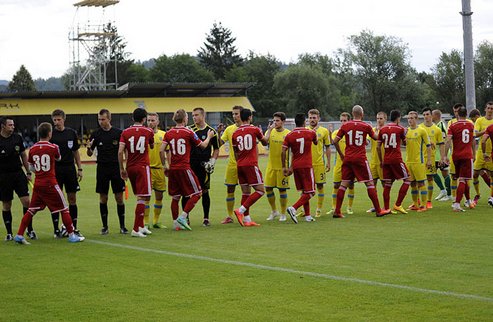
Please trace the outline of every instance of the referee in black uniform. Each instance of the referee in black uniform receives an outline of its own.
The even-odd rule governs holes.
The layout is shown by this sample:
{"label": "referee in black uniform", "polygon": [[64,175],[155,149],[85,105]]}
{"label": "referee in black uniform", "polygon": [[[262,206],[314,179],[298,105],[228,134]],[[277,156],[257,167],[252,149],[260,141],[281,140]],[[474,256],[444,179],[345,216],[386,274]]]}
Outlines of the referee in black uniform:
{"label": "referee in black uniform", "polygon": [[[13,119],[6,117],[0,117],[0,124],[1,128],[0,133],[0,198],[2,202],[2,216],[7,231],[7,235],[4,241],[9,241],[13,240],[12,225],[12,215],[11,210],[14,190],[21,202],[23,207],[23,214],[25,214],[29,206],[29,201],[28,180],[31,181],[31,174],[27,160],[27,155],[22,137],[18,134],[13,132],[15,128]],[[31,223],[28,228],[28,236],[32,239],[37,239],[36,234],[33,229]],[[23,165],[26,170],[26,175],[22,169]]]}
{"label": "referee in black uniform", "polygon": [[[75,130],[64,126],[65,122],[66,116],[63,110],[56,108],[51,115],[54,126],[50,142],[58,145],[61,156],[61,160],[56,162],[55,167],[56,178],[61,190],[64,186],[65,188],[69,205],[69,211],[72,218],[74,228],[77,235],[81,236],[77,228],[78,210],[76,202],[76,192],[80,190],[79,182],[83,176],[83,171],[79,151],[79,144],[77,134]],[[65,233],[58,230],[59,212],[52,215],[55,237],[60,237]],[[75,169],[74,161],[77,166]]]}
{"label": "referee in black uniform", "polygon": [[96,192],[100,194],[100,213],[102,224],[101,234],[105,235],[109,233],[108,226],[108,196],[110,183],[114,194],[117,205],[117,211],[120,227],[120,233],[127,235],[128,231],[125,227],[125,207],[123,199],[123,193],[125,190],[125,183],[120,175],[118,157],[119,142],[122,130],[111,126],[111,114],[109,110],[105,109],[101,109],[98,114],[98,122],[101,127],[92,133],[90,139],[90,143],[87,147],[87,155],[92,156],[97,148]]}
{"label": "referee in black uniform", "polygon": [[[210,226],[209,216],[210,206],[210,197],[209,193],[210,185],[210,175],[214,170],[214,166],[219,153],[219,148],[220,146],[217,131],[205,122],[206,114],[204,108],[198,107],[193,109],[192,114],[194,124],[189,128],[194,131],[201,140],[206,140],[208,131],[212,130],[214,134],[207,148],[203,149],[203,150],[198,147],[193,147],[191,152],[190,161],[191,169],[193,170],[199,181],[202,189],[202,204],[204,213],[203,226],[206,227]],[[182,198],[182,205],[183,209],[188,199],[188,198]]]}

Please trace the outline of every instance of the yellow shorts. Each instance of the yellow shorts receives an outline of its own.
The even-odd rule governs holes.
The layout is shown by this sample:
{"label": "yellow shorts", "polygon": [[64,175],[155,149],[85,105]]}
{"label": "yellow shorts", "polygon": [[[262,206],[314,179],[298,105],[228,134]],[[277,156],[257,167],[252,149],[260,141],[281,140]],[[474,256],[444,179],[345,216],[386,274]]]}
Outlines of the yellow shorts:
{"label": "yellow shorts", "polygon": [[455,174],[455,167],[454,163],[452,159],[450,159],[449,170],[449,174]]}
{"label": "yellow shorts", "polygon": [[151,168],[152,188],[152,189],[163,192],[166,191],[166,178],[164,173],[164,169],[161,169]]}
{"label": "yellow shorts", "polygon": [[340,183],[342,180],[342,163],[338,162],[336,162],[336,163],[333,169],[332,168],[333,174],[333,182],[336,183]]}
{"label": "yellow shorts", "polygon": [[325,184],[326,182],[326,169],[325,165],[314,165],[313,167],[315,182],[317,184]]}
{"label": "yellow shorts", "polygon": [[425,164],[426,170],[426,175],[428,176],[432,176],[436,174],[437,174],[437,169],[435,161],[434,163],[433,161],[431,167],[427,167]]}
{"label": "yellow shorts", "polygon": [[409,169],[410,179],[412,181],[422,181],[426,180],[426,164],[422,163],[407,163],[408,171]]}
{"label": "yellow shorts", "polygon": [[289,177],[284,177],[282,169],[275,169],[267,168],[265,172],[264,183],[266,188],[267,187],[282,189],[289,189]]}
{"label": "yellow shorts", "polygon": [[370,166],[370,168],[373,179],[378,179],[383,180],[383,169],[380,164],[375,164],[371,163]]}
{"label": "yellow shorts", "polygon": [[490,171],[490,172],[493,171],[493,162],[491,161],[485,161],[483,156],[477,154],[476,157],[473,167],[474,170],[477,171],[484,169]]}
{"label": "yellow shorts", "polygon": [[229,162],[226,169],[225,180],[225,185],[237,185],[238,183],[238,177],[236,164],[234,165],[230,165]]}

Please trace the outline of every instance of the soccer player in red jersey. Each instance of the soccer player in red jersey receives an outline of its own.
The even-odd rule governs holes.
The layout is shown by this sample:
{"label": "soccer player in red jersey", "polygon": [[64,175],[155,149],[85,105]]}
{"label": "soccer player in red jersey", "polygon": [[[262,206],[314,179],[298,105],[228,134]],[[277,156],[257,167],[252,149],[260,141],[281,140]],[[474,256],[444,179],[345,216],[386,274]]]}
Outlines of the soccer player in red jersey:
{"label": "soccer player in red jersey", "polygon": [[[149,145],[152,149],[154,142],[154,135],[153,130],[145,126],[147,115],[146,109],[136,108],[133,112],[133,116],[134,124],[122,132],[119,145],[118,156],[121,177],[125,180],[130,179],[133,192],[137,198],[137,202],[135,210],[135,216],[133,229],[131,233],[131,237],[145,237],[151,233],[144,225],[145,202],[150,199],[151,193],[151,185],[150,164],[148,150]],[[123,162],[125,152],[127,156],[126,169]]]}
{"label": "soccer player in red jersey", "polygon": [[464,194],[471,210],[476,205],[470,199],[469,185],[468,181],[472,179],[473,175],[473,162],[475,158],[475,153],[474,124],[467,120],[467,110],[465,106],[461,106],[458,110],[458,121],[450,125],[448,131],[445,156],[447,155],[452,143],[453,148],[452,159],[454,163],[456,171],[455,176],[459,183],[457,190],[455,201],[452,206],[454,211],[459,212],[464,211],[460,206],[460,202]]}
{"label": "soccer player in red jersey", "polygon": [[[160,149],[161,160],[165,165],[165,151],[167,146],[169,146],[168,150],[170,163],[168,173],[168,190],[169,194],[172,198],[171,211],[174,222],[174,227],[177,231],[181,229],[192,230],[187,221],[189,214],[201,197],[202,190],[198,179],[192,170],[190,164],[190,154],[193,146],[197,146],[202,149],[207,148],[210,140],[214,135],[214,131],[210,130],[207,133],[207,139],[203,141],[200,140],[195,132],[186,127],[188,120],[188,116],[185,110],[179,109],[174,113],[173,120],[177,125],[166,133]],[[182,196],[189,198],[184,207],[181,215],[179,217],[179,201]]]}
{"label": "soccer player in red jersey", "polygon": [[[402,207],[402,202],[406,195],[411,183],[409,179],[408,169],[402,159],[401,148],[401,142],[405,141],[406,133],[406,129],[399,125],[401,115],[398,110],[392,110],[390,113],[390,122],[379,130],[377,145],[378,156],[382,165],[384,189],[383,191],[384,209],[388,213],[390,209],[390,194],[392,185],[395,180],[404,180],[399,191],[398,197],[392,210],[405,214],[408,212]],[[384,156],[382,160],[382,144],[384,151]]]}
{"label": "soccer player in red jersey", "polygon": [[[265,137],[259,128],[251,124],[252,120],[252,112],[248,109],[244,109],[240,111],[241,126],[232,134],[232,143],[237,163],[238,180],[242,190],[242,198],[240,207],[233,211],[240,225],[249,227],[260,225],[251,220],[248,210],[254,203],[264,195],[265,191],[262,174],[258,166],[257,139],[264,145],[267,145],[273,125],[270,125]],[[255,191],[251,195],[251,186]]]}
{"label": "soccer player in red jersey", "polygon": [[29,244],[23,236],[27,226],[32,221],[32,217],[39,211],[47,207],[53,213],[61,213],[63,222],[69,234],[68,242],[82,242],[85,238],[82,236],[78,236],[74,233],[74,229],[72,221],[64,195],[57,182],[55,172],[55,162],[61,158],[59,147],[55,144],[49,142],[52,134],[52,126],[48,123],[41,123],[38,128],[38,132],[40,139],[37,143],[30,148],[28,159],[30,166],[35,172],[35,180],[32,197],[27,211],[24,215],[17,233],[13,240],[20,244]]}
{"label": "soccer player in red jersey", "polygon": [[[296,211],[299,207],[303,206],[306,221],[315,221],[310,214],[310,199],[315,195],[315,181],[312,160],[312,152],[311,154],[312,143],[318,145],[318,139],[315,131],[305,127],[305,114],[300,113],[295,116],[295,122],[296,128],[285,137],[282,148],[281,161],[283,165],[283,174],[287,176],[293,173],[297,190],[301,192],[301,196],[293,206],[288,207],[287,211],[293,221],[297,224]],[[288,169],[285,165],[289,164],[286,162],[289,148],[291,149],[292,157],[291,165]]]}
{"label": "soccer player in red jersey", "polygon": [[[368,135],[375,140],[378,138],[370,125],[362,121],[364,114],[363,108],[359,105],[355,105],[352,110],[353,120],[343,124],[339,130],[334,142],[337,151],[343,160],[342,169],[342,181],[337,194],[337,199],[335,212],[333,218],[344,218],[341,212],[341,206],[343,202],[345,191],[350,183],[355,179],[364,183],[367,187],[367,192],[369,197],[372,202],[376,212],[376,216],[380,217],[385,215],[389,212],[384,212],[380,207],[376,190],[368,161],[366,155],[366,139]],[[338,143],[344,136],[346,143],[345,155],[343,154]]]}

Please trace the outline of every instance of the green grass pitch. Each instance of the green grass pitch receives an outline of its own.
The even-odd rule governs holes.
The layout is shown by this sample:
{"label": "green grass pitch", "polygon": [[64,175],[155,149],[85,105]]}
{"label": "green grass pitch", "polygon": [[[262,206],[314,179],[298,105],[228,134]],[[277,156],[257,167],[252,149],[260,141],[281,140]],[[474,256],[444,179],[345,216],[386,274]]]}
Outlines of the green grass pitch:
{"label": "green grass pitch", "polygon": [[[357,184],[354,213],[341,221],[324,216],[313,223],[266,222],[270,209],[265,196],[251,209],[252,218],[262,225],[257,228],[242,228],[238,224],[220,225],[226,213],[223,177],[226,160],[220,159],[212,178],[212,227],[201,227],[202,211],[200,202],[191,214],[192,231],[153,230],[153,235],[141,240],[119,234],[115,202],[110,198],[110,235],[100,236],[99,198],[95,191],[95,165],[85,165],[84,176],[78,196],[80,229],[87,239],[81,245],[53,239],[50,216],[46,210],[37,214],[34,223],[39,239],[26,246],[3,241],[0,247],[0,321],[96,321],[334,321],[338,320],[351,321],[484,321],[493,319],[493,211],[486,201],[489,190],[481,182],[483,196],[476,209],[462,213],[453,213],[449,203],[435,202],[433,210],[421,214],[395,215],[379,218],[366,213],[370,203],[363,185]],[[132,195],[126,202],[127,228],[132,228],[135,199]],[[162,218],[167,226],[171,227],[169,199],[166,195]],[[21,215],[17,198],[14,202],[14,229],[18,227]],[[332,189],[330,178],[326,190],[325,211],[330,207]],[[288,197],[291,205],[298,195],[292,188]],[[400,185],[399,181],[393,190],[393,201]],[[261,169],[265,169],[266,159],[260,158]],[[240,192],[237,188],[236,201],[240,200]],[[410,203],[410,195],[403,205]],[[315,210],[315,197],[311,205]]]}

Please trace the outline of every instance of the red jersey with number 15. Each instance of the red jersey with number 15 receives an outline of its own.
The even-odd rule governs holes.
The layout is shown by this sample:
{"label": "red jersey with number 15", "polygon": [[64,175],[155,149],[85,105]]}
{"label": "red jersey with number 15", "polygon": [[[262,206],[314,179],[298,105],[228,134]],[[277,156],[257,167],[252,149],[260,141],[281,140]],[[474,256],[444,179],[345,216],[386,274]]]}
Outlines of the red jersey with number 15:
{"label": "red jersey with number 15", "polygon": [[405,140],[406,134],[406,129],[400,126],[395,123],[389,123],[381,128],[378,135],[378,142],[381,142],[383,147],[385,151],[384,155],[383,164],[389,164],[402,163],[401,142]]}
{"label": "red jersey with number 15", "polygon": [[293,169],[312,168],[312,155],[311,151],[312,147],[312,143],[317,140],[317,135],[315,131],[310,129],[304,128],[295,128],[292,132],[288,133],[285,138],[283,143],[283,147],[291,149],[292,155],[292,162],[291,162]]}
{"label": "red jersey with number 15", "polygon": [[237,129],[235,131],[232,136],[232,144],[234,149],[237,154],[237,166],[257,166],[258,164],[257,139],[260,140],[263,138],[263,134],[259,128],[253,125],[249,124],[243,124]]}
{"label": "red jersey with number 15", "polygon": [[123,131],[120,138],[120,143],[124,143],[127,151],[127,167],[134,166],[149,166],[150,162],[149,163],[148,144],[154,144],[154,135],[153,130],[149,128],[142,125],[133,125]]}
{"label": "red jersey with number 15", "polygon": [[460,120],[452,124],[451,124],[448,130],[448,136],[452,137],[453,147],[453,152],[452,156],[453,160],[469,159],[473,159],[473,151],[474,129],[474,125],[472,122],[465,120]]}
{"label": "red jersey with number 15", "polygon": [[47,141],[39,141],[32,146],[29,151],[28,162],[35,170],[35,186],[52,186],[57,184],[55,172],[55,161],[60,160],[61,157],[58,145],[51,143]]}
{"label": "red jersey with number 15", "polygon": [[202,142],[198,137],[195,132],[188,128],[182,127],[176,127],[166,132],[163,140],[169,147],[171,154],[171,160],[170,169],[190,169],[190,155],[192,148],[198,145]]}
{"label": "red jersey with number 15", "polygon": [[347,122],[342,125],[337,134],[337,136],[341,139],[345,136],[346,144],[346,148],[344,154],[344,161],[356,161],[367,160],[366,153],[366,139],[369,134],[372,138],[375,135],[372,126],[360,120],[353,120]]}

